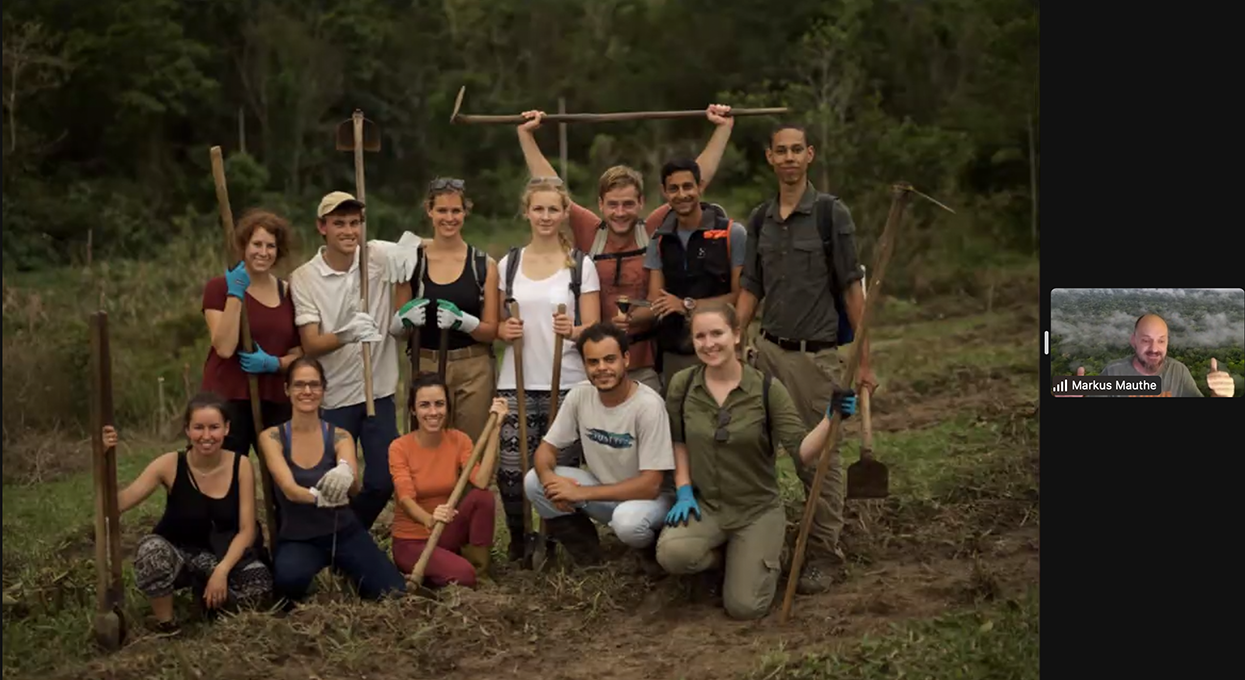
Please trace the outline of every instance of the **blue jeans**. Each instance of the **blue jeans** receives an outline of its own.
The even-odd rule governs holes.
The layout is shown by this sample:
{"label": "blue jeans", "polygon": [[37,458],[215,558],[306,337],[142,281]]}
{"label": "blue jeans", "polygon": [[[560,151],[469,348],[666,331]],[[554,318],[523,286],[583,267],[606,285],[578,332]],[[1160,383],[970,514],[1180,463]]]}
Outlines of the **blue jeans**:
{"label": "blue jeans", "polygon": [[405,580],[396,567],[375,543],[368,531],[357,526],[337,533],[334,559],[334,534],[301,541],[279,540],[275,551],[274,566],[274,593],[295,602],[306,596],[316,575],[325,567],[333,566],[345,573],[363,599],[376,600],[390,592],[405,593]]}
{"label": "blue jeans", "polygon": [[322,419],[348,432],[361,445],[362,455],[355,456],[364,462],[362,488],[352,501],[352,508],[364,527],[370,529],[393,495],[394,487],[388,461],[389,446],[398,436],[394,398],[391,396],[374,400],[375,416],[369,419],[366,414],[366,402],[322,412]]}

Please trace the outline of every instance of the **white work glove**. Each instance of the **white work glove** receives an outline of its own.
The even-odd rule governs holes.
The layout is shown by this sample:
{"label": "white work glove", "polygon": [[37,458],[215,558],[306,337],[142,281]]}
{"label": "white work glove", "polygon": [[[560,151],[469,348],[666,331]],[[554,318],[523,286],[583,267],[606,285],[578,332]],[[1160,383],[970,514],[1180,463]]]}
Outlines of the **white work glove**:
{"label": "white work glove", "polygon": [[368,342],[380,342],[383,338],[376,322],[367,312],[355,312],[352,318],[341,328],[334,332],[343,343]]}
{"label": "white work glove", "polygon": [[315,500],[315,506],[322,508],[335,508],[344,506],[347,502],[335,502],[315,487],[307,489]]}
{"label": "white work glove", "polygon": [[463,311],[450,301],[446,300],[438,300],[437,319],[438,328],[443,329],[458,330],[468,334],[474,331],[480,324],[480,320],[475,316]]}
{"label": "white work glove", "polygon": [[403,233],[402,237],[395,243],[386,249],[385,266],[382,273],[383,280],[388,283],[404,283],[410,281],[415,271],[422,239],[418,236],[408,231]]}
{"label": "white work glove", "polygon": [[391,336],[400,337],[407,331],[423,327],[426,323],[429,300],[422,298],[416,298],[403,305],[393,316],[389,330]]}
{"label": "white work glove", "polygon": [[354,481],[354,475],[350,466],[345,460],[339,460],[338,465],[324,474],[314,487],[319,492],[318,503],[320,496],[324,498],[327,504],[332,507],[340,506],[348,502],[348,491]]}

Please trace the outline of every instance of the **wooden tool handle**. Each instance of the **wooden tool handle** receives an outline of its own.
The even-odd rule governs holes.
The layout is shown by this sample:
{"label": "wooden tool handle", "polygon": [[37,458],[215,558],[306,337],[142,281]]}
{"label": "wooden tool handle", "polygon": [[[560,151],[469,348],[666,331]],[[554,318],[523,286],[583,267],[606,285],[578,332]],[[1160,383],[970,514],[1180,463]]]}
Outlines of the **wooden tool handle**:
{"label": "wooden tool handle", "polygon": [[[274,493],[276,488],[264,458],[259,449],[259,438],[264,428],[259,393],[258,376],[247,373],[247,381],[252,423],[255,435],[255,449],[260,462],[261,483],[263,487],[264,505],[270,545],[275,544],[278,529],[277,525]],[[235,251],[235,227],[227,187],[222,153],[220,146],[214,146],[209,150],[218,205],[218,210],[225,237],[226,268],[232,268],[235,256],[241,257]],[[254,350],[246,304],[244,300],[240,306],[240,323],[242,350],[249,353]],[[239,455],[249,455],[248,451],[234,452]]]}
{"label": "wooden tool handle", "polygon": [[91,375],[92,385],[90,399],[95,500],[95,564],[97,580],[96,603],[97,612],[101,614],[111,611],[111,571],[109,567],[108,485],[106,479],[106,453],[103,438],[103,428],[110,424],[104,416],[103,338],[106,333],[106,313],[101,311],[91,315],[90,320]]}
{"label": "wooden tool handle", "polygon": [[862,445],[860,455],[861,460],[872,460],[873,456],[873,443],[871,422],[870,391],[867,389],[861,389],[859,397],[863,422]]}
{"label": "wooden tool handle", "polygon": [[[352,115],[354,143],[354,154],[356,185],[356,199],[366,207],[364,172],[364,117],[362,111],[356,109]],[[360,288],[363,310],[370,313],[369,294],[369,276],[370,272],[367,242],[367,229],[366,208],[364,206],[359,247],[360,251],[359,262]],[[370,344],[364,341],[361,346],[364,372],[364,386],[367,417],[375,417],[375,412]]]}
{"label": "wooden tool handle", "polygon": [[[693,118],[703,118],[706,114],[705,110],[681,110],[677,111],[648,111],[601,113],[562,113],[545,115],[542,119],[542,123],[583,123],[616,122],[643,120]],[[511,124],[518,125],[528,121],[523,115],[484,115],[456,114],[451,121],[455,123],[480,124]],[[786,106],[773,108],[750,108],[732,109],[727,115],[731,117],[769,115],[788,113]]]}
{"label": "wooden tool handle", "polygon": [[[523,339],[519,338],[512,344],[515,368],[517,415],[519,434],[520,460],[523,480],[531,467],[527,436],[527,425],[522,350]],[[523,524],[525,533],[531,533],[531,519],[530,502],[524,492],[522,496],[523,512]],[[516,301],[511,301],[508,306],[510,318],[521,320],[519,305]]]}
{"label": "wooden tool handle", "polygon": [[[468,483],[472,471],[483,455],[485,449],[493,437],[494,430],[500,426],[497,414],[491,413],[467,463],[460,472],[457,482],[447,503],[452,508],[456,509]],[[441,521],[436,521],[419,559],[413,569],[409,580],[417,586],[421,584],[428,564],[446,524]]]}
{"label": "wooden tool handle", "polygon": [[445,328],[440,330],[440,345],[438,353],[438,372],[442,380],[447,380],[449,343],[449,337],[450,329]]}
{"label": "wooden tool handle", "polygon": [[[555,333],[554,356],[552,371],[552,384],[550,398],[550,414],[548,420],[550,427],[556,417],[559,405],[560,383],[564,342],[563,336]],[[557,314],[565,314],[568,306],[560,303],[557,308]]]}
{"label": "wooden tool handle", "polygon": [[[860,325],[853,345],[858,345],[849,360],[842,384],[852,385],[855,381],[863,348],[875,309],[876,295],[890,258],[896,231],[910,196],[911,186],[904,183],[895,183],[892,187],[892,202],[889,214],[881,235],[874,280],[875,297],[866,297]],[[785,623],[790,613],[804,559],[804,554],[816,504],[820,498],[820,491],[830,463],[832,445],[836,441],[840,420],[836,418],[831,420],[827,442],[820,454],[814,478],[806,495],[806,501],[794,551],[780,614],[780,623]]]}

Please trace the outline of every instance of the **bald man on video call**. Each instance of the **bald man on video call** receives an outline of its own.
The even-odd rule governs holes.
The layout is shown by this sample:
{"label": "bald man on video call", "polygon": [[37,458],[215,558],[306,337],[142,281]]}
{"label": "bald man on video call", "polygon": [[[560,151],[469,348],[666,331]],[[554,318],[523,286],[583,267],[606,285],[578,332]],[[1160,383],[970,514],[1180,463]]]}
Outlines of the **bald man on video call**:
{"label": "bald man on video call", "polygon": [[[1169,331],[1166,322],[1156,314],[1145,314],[1138,318],[1130,342],[1135,355],[1108,363],[1099,375],[1112,376],[1161,376],[1161,397],[1204,397],[1186,365],[1176,359],[1167,357]],[[1235,382],[1227,372],[1218,370],[1217,360],[1212,357],[1207,378],[1207,385],[1212,397],[1233,397],[1235,392]],[[1077,368],[1077,376],[1084,375],[1084,366]]]}

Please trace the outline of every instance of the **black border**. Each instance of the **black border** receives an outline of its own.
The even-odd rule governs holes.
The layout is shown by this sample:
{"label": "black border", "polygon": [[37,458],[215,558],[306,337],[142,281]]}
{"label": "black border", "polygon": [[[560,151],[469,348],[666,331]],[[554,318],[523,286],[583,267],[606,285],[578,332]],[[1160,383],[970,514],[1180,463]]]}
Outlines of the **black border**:
{"label": "black border", "polygon": [[1053,678],[1212,677],[1239,643],[1225,644],[1229,628],[1217,629],[1204,610],[1233,611],[1240,587],[1240,563],[1230,555],[1240,541],[1245,399],[1059,399],[1050,394],[1050,361],[1043,351],[1043,332],[1050,329],[1050,289],[1097,287],[1245,288],[1245,227],[1235,200],[1240,170],[1234,107],[1224,106],[1238,77],[1224,59],[1239,39],[1226,15],[1185,5],[1159,14],[1081,3],[1059,14],[1047,63],[1048,82],[1061,91],[1047,108],[1046,184],[1039,187],[1041,242],[1039,358],[1041,431],[1046,450],[1045,571],[1043,675]]}

